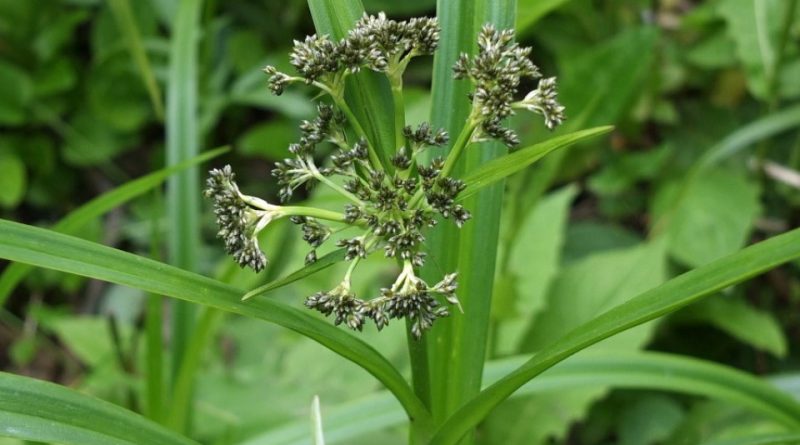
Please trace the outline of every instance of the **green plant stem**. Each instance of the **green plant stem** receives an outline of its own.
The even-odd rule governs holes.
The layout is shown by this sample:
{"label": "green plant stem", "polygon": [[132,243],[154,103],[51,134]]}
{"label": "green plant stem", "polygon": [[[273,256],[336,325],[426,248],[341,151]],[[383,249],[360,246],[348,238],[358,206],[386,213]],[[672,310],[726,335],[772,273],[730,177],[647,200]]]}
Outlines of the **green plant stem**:
{"label": "green plant stem", "polygon": [[336,192],[360,206],[365,206],[364,202],[354,195],[343,188],[326,177],[320,172],[313,163],[309,163],[313,177],[326,185]]}
{"label": "green plant stem", "polygon": [[459,160],[464,150],[470,143],[476,128],[479,123],[478,118],[471,114],[450,151],[441,172],[441,176],[448,176],[453,170],[456,164]]}
{"label": "green plant stem", "polygon": [[193,410],[192,399],[194,380],[200,365],[202,354],[215,331],[215,327],[222,318],[223,312],[213,308],[205,307],[200,317],[193,335],[187,346],[183,361],[180,365],[179,372],[173,387],[169,413],[166,426],[183,434],[187,431],[190,414]]}
{"label": "green plant stem", "polygon": [[[458,138],[453,145],[448,154],[441,172],[440,176],[444,177],[450,174],[466,148],[469,144],[476,128],[479,122],[477,119],[470,118],[462,128]],[[424,195],[424,191],[420,189],[414,195],[409,202],[409,207],[414,208],[419,206]]]}
{"label": "green plant stem", "polygon": [[298,206],[287,206],[281,208],[280,212],[282,216],[307,216],[320,219],[337,222],[345,222],[345,217],[342,213],[312,207]]}
{"label": "green plant stem", "polygon": [[[406,329],[409,354],[411,359],[412,375],[412,386],[415,393],[426,407],[430,407],[430,380],[429,367],[426,342],[416,339],[411,332],[412,321],[406,319]],[[420,358],[414,361],[415,356]]]}
{"label": "green plant stem", "polygon": [[391,90],[394,108],[395,145],[394,152],[397,153],[401,147],[405,146],[405,139],[403,133],[403,129],[405,126],[405,109],[403,91],[403,82],[402,71],[398,72],[394,70],[388,75]]}

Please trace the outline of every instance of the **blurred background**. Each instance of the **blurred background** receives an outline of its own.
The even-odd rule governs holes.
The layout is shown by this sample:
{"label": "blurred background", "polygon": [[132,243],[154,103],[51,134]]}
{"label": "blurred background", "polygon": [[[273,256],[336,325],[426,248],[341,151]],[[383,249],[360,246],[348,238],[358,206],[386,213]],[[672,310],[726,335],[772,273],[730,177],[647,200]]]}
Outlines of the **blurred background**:
{"label": "blurred background", "polygon": [[[798,225],[800,217],[800,13],[796,0],[518,0],[517,37],[533,49],[533,58],[546,76],[558,76],[571,130],[613,123],[613,135],[575,148],[509,180],[493,314],[491,360],[534,351],[589,318],[673,276]],[[171,41],[179,0],[0,0],[0,217],[50,228],[92,198],[163,167],[170,115],[164,112]],[[261,68],[269,63],[288,73],[291,42],[315,31],[305,1],[206,0],[202,9],[197,71],[197,133],[201,150],[230,144],[233,150],[203,166],[231,163],[245,192],[275,200],[278,188],[269,173],[273,162],[288,156],[287,146],[299,137],[298,123],[314,114],[311,89],[292,88],[278,98],[270,95]],[[356,414],[347,407],[380,405],[379,385],[361,369],[297,334],[253,319],[223,316],[212,322],[197,379],[191,435],[205,443],[290,443],[291,430],[306,431],[309,402],[315,393],[321,396],[326,428],[334,431],[338,417]],[[147,297],[137,290],[36,269],[0,297],[0,369],[65,384],[135,410],[143,410],[143,318]],[[734,406],[683,395],[593,387],[510,399],[480,428],[481,444],[693,444],[704,438],[736,431],[771,431],[772,423]],[[799,394],[800,266],[794,263],[599,345],[599,349],[667,351],[715,361],[766,377]],[[76,235],[163,261],[168,234],[164,195],[158,188],[82,225]],[[197,271],[248,289],[300,267],[306,251],[298,232],[283,224],[270,225],[263,244],[272,264],[261,276],[238,269],[215,239],[212,212],[204,201],[201,215],[203,243],[197,247]],[[407,120],[413,124],[428,119],[431,58],[420,58],[410,66],[406,79]],[[379,335],[371,329],[361,335],[398,365],[407,367],[404,330],[397,323]],[[344,439],[328,436],[329,443],[404,443],[402,415],[373,421],[386,427]],[[436,14],[431,0],[363,0],[368,12],[384,11],[393,18]],[[287,288],[274,297],[300,307],[305,296],[333,285],[341,270],[329,270]],[[390,275],[391,263],[369,261],[356,285],[373,290]],[[524,146],[550,136],[537,119],[514,116]],[[309,200],[336,199],[319,192],[302,197]]]}

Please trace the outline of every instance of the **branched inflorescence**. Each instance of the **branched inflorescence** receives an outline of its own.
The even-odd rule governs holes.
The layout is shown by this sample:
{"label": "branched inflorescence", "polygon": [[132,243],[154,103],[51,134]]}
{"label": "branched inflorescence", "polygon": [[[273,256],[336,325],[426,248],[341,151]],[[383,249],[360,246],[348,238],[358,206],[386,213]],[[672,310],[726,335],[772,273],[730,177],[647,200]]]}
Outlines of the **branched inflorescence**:
{"label": "branched inflorescence", "polygon": [[462,52],[453,68],[456,79],[471,79],[475,88],[472,95],[473,105],[473,118],[480,119],[480,128],[485,136],[499,140],[511,147],[519,145],[519,138],[513,130],[503,127],[502,121],[512,115],[515,108],[523,108],[544,115],[546,127],[552,130],[564,120],[564,107],[557,103],[555,77],[540,80],[537,89],[533,90],[521,101],[515,103],[515,96],[523,78],[542,79],[539,68],[528,58],[532,48],[521,46],[513,40],[513,30],[499,31],[488,23],[482,29],[478,38],[478,53],[474,58]]}
{"label": "branched inflorescence", "polygon": [[[299,187],[311,188],[322,183],[348,200],[341,212],[298,206],[277,205],[240,193],[230,166],[211,171],[205,194],[212,200],[226,250],[241,265],[260,271],[268,263],[258,244],[258,235],[273,219],[288,217],[301,228],[302,238],[312,247],[306,258],[307,265],[317,261],[317,250],[342,228],[356,227],[360,234],[335,241],[350,265],[342,281],[334,289],[307,297],[306,306],[334,318],[334,322],[360,331],[369,319],[381,330],[392,319],[405,318],[417,339],[438,319],[450,313],[444,302],[459,307],[456,272],[448,274],[432,286],[416,274],[426,261],[425,230],[448,218],[459,228],[471,218],[470,212],[458,202],[458,195],[465,187],[464,182],[449,175],[464,146],[483,137],[497,138],[513,146],[518,141],[515,133],[501,124],[517,108],[525,108],[544,115],[546,125],[551,128],[563,121],[563,108],[557,103],[554,78],[540,80],[538,88],[516,103],[514,98],[522,77],[541,78],[539,70],[527,57],[530,51],[513,42],[513,33],[486,26],[479,36],[479,53],[472,58],[462,54],[455,67],[456,78],[470,78],[475,86],[471,117],[446,159],[435,157],[423,163],[420,155],[430,147],[444,147],[450,144],[449,134],[426,123],[415,126],[397,125],[397,144],[385,164],[344,100],[345,78],[363,69],[386,73],[395,82],[400,79],[411,57],[433,53],[439,42],[439,29],[437,19],[417,18],[406,21],[388,20],[384,14],[363,17],[343,40],[335,41],[326,36],[311,36],[295,43],[290,59],[300,76],[291,76],[267,66],[270,90],[279,96],[291,82],[314,85],[330,97],[332,103],[319,102],[315,119],[301,122],[301,139],[287,148],[293,156],[276,163],[272,173],[278,183],[281,203],[290,200]],[[352,275],[359,262],[378,250],[403,266],[395,281],[371,299],[361,299],[351,290]],[[318,145],[330,142],[336,150],[324,163],[319,161]]]}

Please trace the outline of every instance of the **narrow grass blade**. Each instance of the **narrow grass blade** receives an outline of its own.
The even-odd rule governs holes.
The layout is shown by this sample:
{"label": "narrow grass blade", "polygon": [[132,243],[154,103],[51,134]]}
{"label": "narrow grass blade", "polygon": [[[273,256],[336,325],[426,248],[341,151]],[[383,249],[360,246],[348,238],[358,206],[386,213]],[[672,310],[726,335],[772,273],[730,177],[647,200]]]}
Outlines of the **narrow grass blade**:
{"label": "narrow grass blade", "polygon": [[744,126],[730,134],[711,148],[707,150],[693,168],[700,171],[719,162],[758,142],[783,132],[800,126],[800,104],[798,104],[768,115]]}
{"label": "narrow grass blade", "polygon": [[522,366],[482,392],[450,417],[433,438],[431,444],[453,444],[488,415],[491,410],[524,384],[555,364],[583,349],[613,335],[676,310],[700,299],[792,260],[800,256],[800,228],[751,246],[733,254],[681,275],[614,308],[581,326],[544,349]]}
{"label": "narrow grass blade", "polygon": [[304,278],[327,268],[335,264],[344,260],[345,249],[338,249],[325,255],[312,264],[306,266],[279,279],[270,282],[246,293],[241,299],[245,301],[256,296],[260,296]]}
{"label": "narrow grass blade", "polygon": [[311,408],[311,425],[312,429],[313,445],[325,445],[323,430],[322,420],[319,397],[316,394],[313,398]]}
{"label": "narrow grass blade", "polygon": [[[198,81],[198,45],[202,0],[181,0],[176,14],[171,41],[168,82],[166,135],[167,165],[173,165],[195,156],[200,148],[197,111]],[[166,212],[168,219],[168,259],[171,264],[190,271],[196,271],[199,247],[201,243],[199,215],[200,211],[200,180],[198,169],[190,169],[170,179],[167,186]],[[171,333],[172,379],[176,379],[193,327],[196,309],[190,304],[173,301]]]}
{"label": "narrow grass blade", "polygon": [[556,137],[540,143],[520,149],[514,152],[486,163],[479,168],[467,174],[463,179],[466,184],[464,191],[459,195],[459,199],[463,199],[472,195],[483,188],[526,168],[553,151],[570,146],[584,140],[611,132],[614,127],[604,126],[579,131]]}
{"label": "narrow grass blade", "polygon": [[795,445],[800,443],[800,434],[796,433],[786,433],[784,434],[773,434],[718,440],[703,443],[702,445]]}
{"label": "narrow grass blade", "polygon": [[80,393],[62,386],[30,378],[0,372],[0,436],[40,442],[74,445],[132,445],[147,444],[180,445],[199,445],[195,442],[180,436],[137,414],[110,403]]}
{"label": "narrow grass blade", "polygon": [[[162,424],[165,420],[166,398],[168,397],[166,383],[164,378],[165,364],[165,356],[163,324],[164,316],[164,297],[153,294],[147,294],[144,325],[145,333],[145,397],[144,412],[150,419]],[[151,213],[150,222],[150,258],[161,261],[161,250],[162,242],[159,222],[161,211]],[[153,193],[156,209],[163,209],[163,195],[161,189],[156,189]]]}
{"label": "narrow grass blade", "polygon": [[139,256],[77,238],[60,234],[47,230],[0,219],[0,258],[27,263],[36,266],[76,274],[140,289],[144,291],[251,317],[257,318],[286,327],[312,339],[370,372],[396,396],[411,417],[421,422],[429,420],[427,411],[400,374],[380,353],[363,341],[349,333],[313,316],[308,312],[266,298],[241,302],[241,290],[213,279]]}
{"label": "narrow grass blade", "polygon": [[153,70],[142,42],[142,38],[135,20],[129,0],[109,0],[109,4],[112,12],[118,25],[121,29],[126,41],[127,46],[136,65],[145,87],[152,103],[155,114],[160,121],[164,119],[164,107],[160,89],[155,77]]}
{"label": "narrow grass blade", "polygon": [[[394,144],[394,119],[389,110],[393,110],[393,100],[388,82],[384,75],[367,70],[363,70],[357,74],[349,76],[346,82],[345,98],[360,123],[364,128],[368,138],[377,148],[378,154],[385,166],[389,155],[393,154]],[[365,13],[361,0],[307,0],[318,34],[328,34],[332,39],[342,39],[355,23]]]}
{"label": "narrow grass blade", "polygon": [[[75,234],[92,220],[133,199],[142,195],[160,185],[170,176],[189,167],[200,164],[216,157],[228,151],[229,147],[222,147],[204,153],[194,158],[149,174],[140,178],[128,182],[91,200],[85,204],[71,212],[51,228],[55,231],[68,234]],[[25,264],[15,263],[8,266],[0,276],[0,306],[2,306],[19,283],[25,278],[32,268]]]}
{"label": "narrow grass blade", "polygon": [[[800,425],[800,405],[789,395],[763,380],[739,370],[712,362],[669,354],[637,351],[620,353],[585,354],[569,358],[522,386],[512,397],[527,396],[579,388],[591,389],[601,387],[665,391],[704,397],[715,400],[728,402],[748,409],[789,427]],[[405,420],[402,409],[388,392],[382,392],[364,399],[333,408],[329,411],[328,422],[329,443],[349,443],[366,434],[402,424]],[[241,445],[297,445],[307,442],[307,424],[304,418],[250,439]],[[492,384],[528,360],[528,355],[487,362],[484,374],[485,384]]]}

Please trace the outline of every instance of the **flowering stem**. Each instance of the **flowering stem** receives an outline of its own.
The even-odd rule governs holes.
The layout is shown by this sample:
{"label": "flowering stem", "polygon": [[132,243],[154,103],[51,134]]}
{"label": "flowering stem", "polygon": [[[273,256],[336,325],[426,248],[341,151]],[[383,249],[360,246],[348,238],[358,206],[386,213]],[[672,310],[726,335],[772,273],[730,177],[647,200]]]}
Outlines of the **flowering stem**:
{"label": "flowering stem", "polygon": [[281,216],[304,216],[336,222],[346,222],[344,214],[341,213],[313,207],[299,206],[286,206],[284,207],[280,207],[279,210]]}
{"label": "flowering stem", "polygon": [[[476,128],[480,122],[474,109],[449,153],[441,172],[440,176],[444,177],[449,175],[456,164],[466,146],[468,146],[472,138]],[[423,196],[423,190],[419,189],[409,202],[409,207],[413,208],[417,208]]]}
{"label": "flowering stem", "polygon": [[310,164],[310,169],[314,178],[325,184],[343,196],[360,206],[364,206],[366,204],[353,194],[349,192],[323,175],[313,164]]}
{"label": "flowering stem", "polygon": [[462,130],[452,148],[448,154],[447,158],[440,174],[442,176],[448,176],[455,166],[463,151],[469,144],[476,128],[479,123],[479,119],[475,116],[475,112],[473,111]]}
{"label": "flowering stem", "polygon": [[403,81],[401,76],[389,76],[394,106],[395,136],[395,153],[399,151],[401,147],[405,145],[404,142],[403,129],[405,125],[405,110],[403,92]]}
{"label": "flowering stem", "polygon": [[403,74],[410,60],[416,53],[413,51],[400,60],[395,59],[387,73],[391,89],[394,107],[395,139],[395,154],[401,147],[405,145],[405,140],[403,134],[403,129],[405,126],[405,109],[403,91]]}

